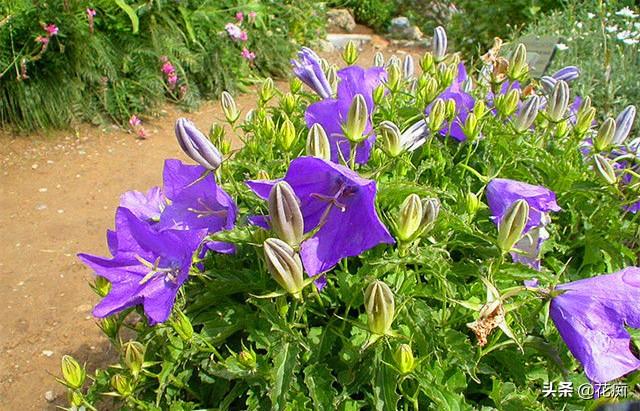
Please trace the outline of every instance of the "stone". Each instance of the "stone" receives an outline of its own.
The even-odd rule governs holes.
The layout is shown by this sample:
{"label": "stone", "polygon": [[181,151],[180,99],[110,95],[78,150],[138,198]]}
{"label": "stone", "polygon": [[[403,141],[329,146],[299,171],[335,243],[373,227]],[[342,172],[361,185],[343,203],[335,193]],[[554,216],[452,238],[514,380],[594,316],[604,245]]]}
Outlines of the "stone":
{"label": "stone", "polygon": [[411,25],[409,19],[403,16],[394,18],[391,22],[391,26],[389,31],[390,37],[398,40],[419,41],[423,39],[423,34],[417,26]]}
{"label": "stone", "polygon": [[404,30],[410,27],[410,22],[408,18],[403,16],[398,16],[400,17],[396,17],[391,20],[391,30]]}
{"label": "stone", "polygon": [[351,32],[355,29],[356,25],[355,21],[351,13],[348,9],[331,9],[327,11],[327,30],[330,32],[343,30],[347,32]]}
{"label": "stone", "polygon": [[330,42],[336,49],[341,50],[351,41],[359,48],[372,41],[372,36],[368,35],[358,34],[328,34],[326,40]]}
{"label": "stone", "polygon": [[321,52],[331,53],[335,51],[335,46],[330,41],[322,39],[318,40],[314,43],[314,50],[317,50]]}
{"label": "stone", "polygon": [[54,353],[53,351],[49,350],[43,350],[42,353],[45,357],[52,357]]}
{"label": "stone", "polygon": [[53,390],[52,392],[51,390],[46,392],[45,391],[44,397],[47,402],[51,402],[55,401],[56,397],[56,395]]}

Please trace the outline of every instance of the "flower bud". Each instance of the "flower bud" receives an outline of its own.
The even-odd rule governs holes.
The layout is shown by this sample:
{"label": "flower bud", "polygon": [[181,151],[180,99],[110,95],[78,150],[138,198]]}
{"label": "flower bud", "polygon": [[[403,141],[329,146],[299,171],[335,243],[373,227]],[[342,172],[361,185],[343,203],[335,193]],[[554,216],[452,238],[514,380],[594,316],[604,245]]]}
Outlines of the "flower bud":
{"label": "flower bud", "polygon": [[618,145],[622,144],[626,139],[630,132],[634,122],[636,113],[636,107],[632,105],[629,105],[617,116],[616,121],[616,130],[614,134],[613,140],[613,144]]}
{"label": "flower bud", "polygon": [[552,93],[547,102],[547,116],[551,122],[558,122],[562,120],[568,107],[570,95],[569,88],[565,81],[560,80],[556,84]]}
{"label": "flower bud", "polygon": [[446,117],[447,121],[451,121],[455,118],[456,114],[456,103],[454,99],[447,99],[445,103],[445,109]]}
{"label": "flower bud", "polygon": [[423,99],[423,103],[426,105],[430,104],[438,95],[439,89],[438,85],[438,81],[434,78],[430,77],[426,82],[424,86],[419,93]]}
{"label": "flower bud", "polygon": [[[274,95],[274,91],[275,89],[273,80],[270,78],[266,78],[268,79],[265,79],[259,91],[259,98],[261,102],[265,103],[269,101]],[[293,78],[297,79],[297,77]]]}
{"label": "flower bud", "polygon": [[401,138],[401,134],[399,129],[393,122],[387,121],[382,121],[379,126],[379,135],[382,148],[385,152],[385,153],[391,157],[396,157],[401,154],[402,150]]}
{"label": "flower bud", "polygon": [[400,68],[401,66],[401,62],[397,55],[392,55],[389,59],[386,64],[386,67],[387,69],[393,66]]}
{"label": "flower bud", "polygon": [[345,47],[343,51],[342,57],[345,63],[350,66],[354,64],[357,60],[359,56],[359,55],[356,44],[352,41],[349,41]]}
{"label": "flower bud", "polygon": [[374,104],[378,105],[382,103],[385,94],[385,90],[384,86],[380,83],[373,91],[373,92],[372,96]]}
{"label": "flower bud", "polygon": [[269,270],[272,276],[281,287],[298,299],[300,292],[304,286],[303,271],[302,263],[299,256],[293,249],[293,248],[283,241],[275,238],[269,238],[263,242],[265,259]]}
{"label": "flower bud", "polygon": [[578,110],[578,114],[580,114],[580,112],[589,110],[590,109],[592,105],[591,102],[591,98],[588,96],[587,96],[583,98],[582,101],[579,106]]}
{"label": "flower bud", "polygon": [[295,111],[296,105],[296,100],[294,95],[290,93],[287,93],[282,96],[280,103],[280,105],[284,112],[290,115],[291,114]]}
{"label": "flower bud", "polygon": [[568,134],[569,130],[569,119],[565,119],[561,121],[556,123],[555,124],[554,136],[558,138],[562,138],[566,136]]}
{"label": "flower bud", "polygon": [[359,94],[356,94],[352,101],[347,117],[347,121],[343,128],[343,132],[346,138],[354,143],[358,143],[362,141],[367,137],[364,134],[367,125],[368,115],[366,102],[363,95]]}
{"label": "flower bud", "polygon": [[225,132],[224,127],[219,124],[214,124],[211,129],[209,135],[209,139],[219,151],[222,155],[226,155],[230,153],[232,146],[230,140],[225,138]]}
{"label": "flower bud", "polygon": [[198,130],[192,122],[184,118],[180,118],[176,121],[175,132],[179,144],[183,151],[192,159],[207,169],[212,171],[217,169],[223,161],[222,155],[209,139],[202,133]]}
{"label": "flower bud", "polygon": [[117,337],[120,325],[115,317],[107,317],[100,320],[98,326],[104,333],[108,338],[113,340]]}
{"label": "flower bud", "polygon": [[413,57],[409,54],[406,54],[403,60],[403,77],[407,80],[413,78],[415,71],[415,66]]}
{"label": "flower bud", "polygon": [[72,389],[80,389],[84,384],[86,376],[86,372],[84,368],[72,357],[68,355],[64,355],[62,358],[61,365],[62,370],[63,378],[67,386]]}
{"label": "flower bud", "polygon": [[575,66],[567,66],[554,73],[551,77],[558,81],[562,80],[566,82],[572,81],[578,78],[580,74],[579,68]]}
{"label": "flower bud", "polygon": [[440,209],[440,201],[436,198],[427,198],[422,200],[422,208],[423,212],[421,221],[420,226],[420,234],[424,234],[434,228]]}
{"label": "flower bud", "polygon": [[100,276],[96,276],[93,287],[96,293],[101,297],[103,297],[107,295],[111,289],[111,283],[104,277]]}
{"label": "flower bud", "polygon": [[387,80],[386,84],[389,90],[393,92],[398,91],[402,78],[402,73],[397,65],[390,65],[387,69]]}
{"label": "flower bud", "polygon": [[526,48],[524,44],[520,43],[517,46],[509,62],[508,74],[510,79],[514,80],[521,79],[528,71],[528,67],[526,61],[526,54],[527,56]]}
{"label": "flower bud", "polygon": [[422,203],[419,196],[416,194],[409,194],[403,202],[401,206],[397,224],[397,237],[402,242],[407,242],[413,239],[415,234],[417,233],[421,225],[423,214],[423,210]]}
{"label": "flower bud", "polygon": [[176,332],[184,341],[188,341],[192,339],[193,333],[193,327],[188,317],[180,310],[176,310],[174,318],[171,322],[172,327]]}
{"label": "flower bud", "polygon": [[394,359],[397,367],[401,374],[407,374],[414,370],[415,362],[413,354],[411,347],[407,344],[401,344],[397,349],[394,354]]}
{"label": "flower bud", "polygon": [[369,329],[372,333],[382,335],[387,334],[391,327],[394,318],[395,308],[394,296],[390,288],[382,281],[376,280],[368,286],[365,292],[365,308],[367,315]]}
{"label": "flower bud", "polygon": [[231,94],[226,91],[223,91],[221,97],[221,103],[223,111],[228,122],[232,124],[236,122],[240,115],[235,101]]}
{"label": "flower bud", "polygon": [[280,139],[281,144],[283,149],[287,151],[291,149],[296,140],[297,135],[294,124],[287,118],[282,124],[279,131]]}
{"label": "flower bud", "polygon": [[262,126],[262,131],[267,138],[271,141],[275,140],[276,136],[276,127],[273,119],[271,116],[267,116],[263,121]]}
{"label": "flower bud", "polygon": [[580,110],[577,115],[576,123],[573,129],[580,135],[585,134],[591,127],[595,118],[596,111],[594,107],[590,107],[585,110]]}
{"label": "flower bud", "polygon": [[476,115],[472,112],[467,115],[465,122],[462,127],[462,131],[468,140],[471,141],[475,140],[479,131],[478,126],[478,121]]}
{"label": "flower bud", "polygon": [[480,99],[477,99],[474,105],[473,112],[476,116],[479,120],[480,119],[486,114],[488,110],[487,111],[486,103]]}
{"label": "flower bud", "polygon": [[112,377],[110,382],[112,387],[116,390],[117,393],[123,397],[127,397],[132,394],[133,390],[131,383],[128,378],[121,374],[117,374]]}
{"label": "flower bud", "polygon": [[84,401],[84,398],[83,393],[77,390],[71,390],[73,391],[69,391],[68,395],[69,401],[70,402],[72,406],[76,407],[75,409],[84,409],[84,407],[82,408],[78,408],[81,407]]}
{"label": "flower bud", "polygon": [[257,358],[256,354],[253,349],[248,350],[244,348],[238,355],[238,362],[245,367],[249,369],[255,369],[257,364]]}
{"label": "flower bud", "polygon": [[298,77],[292,77],[290,81],[289,88],[291,93],[295,95],[296,94],[297,94],[301,91],[303,83]]}
{"label": "flower bud", "polygon": [[434,31],[434,34],[432,40],[432,52],[436,62],[440,62],[445,58],[447,50],[447,36],[445,30],[442,26],[438,26]]}
{"label": "flower bud", "polygon": [[429,129],[434,133],[440,130],[442,126],[445,119],[446,111],[445,103],[440,97],[434,101],[431,110],[428,116]]}
{"label": "flower bud", "polygon": [[429,73],[434,67],[435,62],[433,54],[431,52],[427,51],[420,60],[420,66],[423,72],[425,73]]}
{"label": "flower bud", "polygon": [[326,75],[329,86],[331,93],[331,95],[335,95],[337,91],[337,86],[339,82],[339,79],[337,74],[337,70],[335,65],[332,65],[327,71]]}
{"label": "flower bud", "polygon": [[504,96],[498,96],[503,98],[496,99],[496,107],[503,116],[507,117],[513,114],[517,110],[518,106],[518,102],[520,101],[521,91],[515,88],[508,91]]}
{"label": "flower bud", "polygon": [[596,168],[601,177],[605,180],[608,184],[613,185],[617,183],[617,177],[614,169],[610,161],[606,158],[598,154],[597,153],[594,157]]}
{"label": "flower bud", "polygon": [[544,94],[548,94],[552,93],[558,80],[550,76],[542,76],[540,79],[540,84],[542,85],[543,91],[546,93]]}
{"label": "flower bud", "polygon": [[138,375],[142,368],[144,362],[145,348],[140,342],[136,341],[129,341],[123,345],[124,363],[129,368],[131,372],[134,377]]}
{"label": "flower bud", "polygon": [[504,254],[505,253],[509,252],[517,242],[522,238],[523,232],[529,217],[529,205],[525,200],[519,199],[513,203],[503,217],[498,226],[498,245]]}
{"label": "flower bud", "polygon": [[286,181],[278,181],[272,188],[269,195],[268,204],[271,227],[279,238],[292,246],[298,246],[302,240],[304,229],[304,222],[301,211],[299,200],[292,188]]}
{"label": "flower bud", "polygon": [[616,132],[616,123],[613,118],[608,117],[602,124],[596,136],[594,137],[593,142],[594,147],[597,152],[603,151],[613,144],[614,140],[614,136]]}
{"label": "flower bud", "polygon": [[522,106],[519,112],[513,121],[513,125],[516,132],[521,133],[529,129],[533,124],[537,116],[539,108],[539,96],[534,95],[527,99]]}
{"label": "flower bud", "polygon": [[451,66],[445,67],[447,68],[440,72],[440,87],[443,88],[449,87],[456,76],[457,74],[457,66],[453,65],[449,65]]}
{"label": "flower bud", "polygon": [[329,161],[331,157],[330,143],[324,129],[320,123],[315,123],[309,130],[307,137],[306,148],[306,153],[307,155],[323,159]]}
{"label": "flower bud", "polygon": [[467,212],[472,216],[476,214],[480,207],[480,201],[476,194],[472,192],[467,192],[465,196],[465,200]]}
{"label": "flower bud", "polygon": [[385,62],[384,61],[384,56],[382,52],[378,51],[377,51],[374,56],[373,63],[374,66],[379,67],[383,67]]}

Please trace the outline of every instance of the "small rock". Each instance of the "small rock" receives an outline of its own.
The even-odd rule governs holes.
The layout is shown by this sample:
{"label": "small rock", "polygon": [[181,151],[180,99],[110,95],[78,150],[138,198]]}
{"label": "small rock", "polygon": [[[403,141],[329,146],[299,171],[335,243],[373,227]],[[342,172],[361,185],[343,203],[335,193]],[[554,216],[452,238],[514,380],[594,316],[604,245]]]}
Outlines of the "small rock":
{"label": "small rock", "polygon": [[87,312],[91,310],[92,306],[93,305],[87,304],[84,304],[77,306],[75,309],[76,312]]}
{"label": "small rock", "polygon": [[38,168],[38,164],[34,164],[30,167],[33,169],[34,169],[34,170]]}
{"label": "small rock", "polygon": [[391,21],[391,30],[404,30],[410,27],[410,22],[408,18],[403,16],[398,16],[400,17],[393,18]]}
{"label": "small rock", "polygon": [[52,390],[45,392],[44,397],[47,402],[51,402],[55,401],[56,397],[56,395]]}
{"label": "small rock", "polygon": [[40,188],[38,191],[41,193],[47,192],[49,190],[46,188]]}
{"label": "small rock", "polygon": [[63,209],[59,209],[56,211],[60,214],[64,213],[64,210]]}
{"label": "small rock", "polygon": [[335,48],[333,44],[329,41],[322,39],[321,39],[317,41],[315,45],[315,49],[320,50],[318,51],[330,53],[335,51]]}
{"label": "small rock", "polygon": [[342,30],[349,32],[351,32],[355,29],[356,25],[355,21],[349,10],[345,9],[330,9],[327,13],[327,30],[330,32],[337,30],[339,31]]}
{"label": "small rock", "polygon": [[44,210],[48,208],[46,204],[39,204],[35,206],[36,210],[40,211]]}
{"label": "small rock", "polygon": [[402,40],[419,41],[423,38],[423,34],[420,29],[416,26],[411,25],[409,21],[406,17],[395,17],[391,22],[391,26],[389,31],[392,38]]}
{"label": "small rock", "polygon": [[43,355],[50,358],[51,357],[53,356],[54,352],[50,350],[44,350],[42,351],[42,355]]}

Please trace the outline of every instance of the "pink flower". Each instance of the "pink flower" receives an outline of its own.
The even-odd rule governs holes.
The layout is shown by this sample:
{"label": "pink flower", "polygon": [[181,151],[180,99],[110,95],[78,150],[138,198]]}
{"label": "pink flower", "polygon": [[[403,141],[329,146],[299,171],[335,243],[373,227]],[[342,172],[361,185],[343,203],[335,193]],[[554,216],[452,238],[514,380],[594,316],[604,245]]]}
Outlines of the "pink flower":
{"label": "pink flower", "polygon": [[242,23],[244,19],[244,15],[241,11],[237,12],[235,16],[236,20],[240,23]]}
{"label": "pink flower", "polygon": [[86,12],[89,24],[89,29],[90,33],[93,33],[94,31],[94,16],[96,15],[96,11],[94,9],[88,8],[87,7]]}
{"label": "pink flower", "polygon": [[255,53],[254,53],[250,51],[245,47],[242,51],[241,53],[242,57],[249,61],[253,61],[256,57]]}
{"label": "pink flower", "polygon": [[87,8],[86,11],[88,17],[94,17],[96,15],[96,11],[95,10],[91,8]]}
{"label": "pink flower", "polygon": [[146,139],[147,135],[146,130],[142,127],[141,127],[137,130],[137,134],[138,138],[142,139]]}
{"label": "pink flower", "polygon": [[175,69],[173,65],[168,61],[167,61],[163,64],[162,68],[162,72],[168,76],[175,72]]}
{"label": "pink flower", "polygon": [[44,26],[44,30],[46,31],[48,36],[51,37],[57,35],[59,31],[58,27],[54,24],[48,24]]}
{"label": "pink flower", "polygon": [[174,73],[176,72],[173,72],[169,74],[167,78],[167,82],[172,86],[175,86],[178,81],[178,76]]}
{"label": "pink flower", "polygon": [[242,31],[240,35],[240,40],[244,42],[246,42],[248,40],[248,36],[246,31]]}
{"label": "pink flower", "polygon": [[248,13],[248,19],[249,23],[253,24],[255,22],[257,15],[257,13],[253,11],[252,11]]}
{"label": "pink flower", "polygon": [[36,37],[35,41],[42,44],[44,48],[45,47],[48,45],[48,44],[50,40],[49,37],[40,36],[40,35]]}
{"label": "pink flower", "polygon": [[130,123],[131,127],[135,128],[141,125],[141,121],[134,113],[129,120],[129,125]]}
{"label": "pink flower", "polygon": [[235,40],[241,40],[243,31],[235,24],[231,23],[227,23],[225,26],[225,29],[230,37]]}

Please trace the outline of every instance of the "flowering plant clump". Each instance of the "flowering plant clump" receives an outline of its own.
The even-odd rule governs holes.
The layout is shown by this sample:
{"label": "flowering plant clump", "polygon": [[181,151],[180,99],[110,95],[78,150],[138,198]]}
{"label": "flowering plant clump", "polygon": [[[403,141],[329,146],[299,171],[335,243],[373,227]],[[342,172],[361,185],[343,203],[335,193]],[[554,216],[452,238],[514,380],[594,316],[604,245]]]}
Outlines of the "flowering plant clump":
{"label": "flowering plant clump", "polygon": [[[477,75],[469,73],[457,55],[447,52],[446,32],[437,28],[432,49],[415,63],[414,58],[376,55],[373,68],[357,66],[358,52],[352,43],[343,52],[347,67],[337,68],[306,48],[291,62],[295,75],[287,92],[276,89],[269,78],[258,90],[258,105],[242,119],[232,96],[224,92],[221,103],[231,132],[216,124],[208,137],[185,118],[176,123],[176,140],[194,165],[171,159],[165,161],[162,187],[122,195],[113,230],[106,231],[110,257],[78,255],[96,273],[94,289],[101,298],[93,313],[120,356],[118,363],[90,374],[72,357],[64,357],[62,382],[68,387],[71,409],[101,409],[112,399],[118,408],[151,410],[240,409],[304,410],[409,409],[582,409],[597,396],[614,401],[633,394],[640,362],[638,347],[640,268],[637,268],[639,171],[638,146],[634,133],[635,107],[599,123],[588,96],[574,96],[568,83],[580,74],[571,66],[539,81],[529,77],[523,45],[504,58],[497,45],[483,59],[485,66]],[[230,139],[241,139],[244,147],[232,153]],[[612,383],[628,385],[628,391],[603,389]],[[564,386],[561,397],[551,388]]]}

